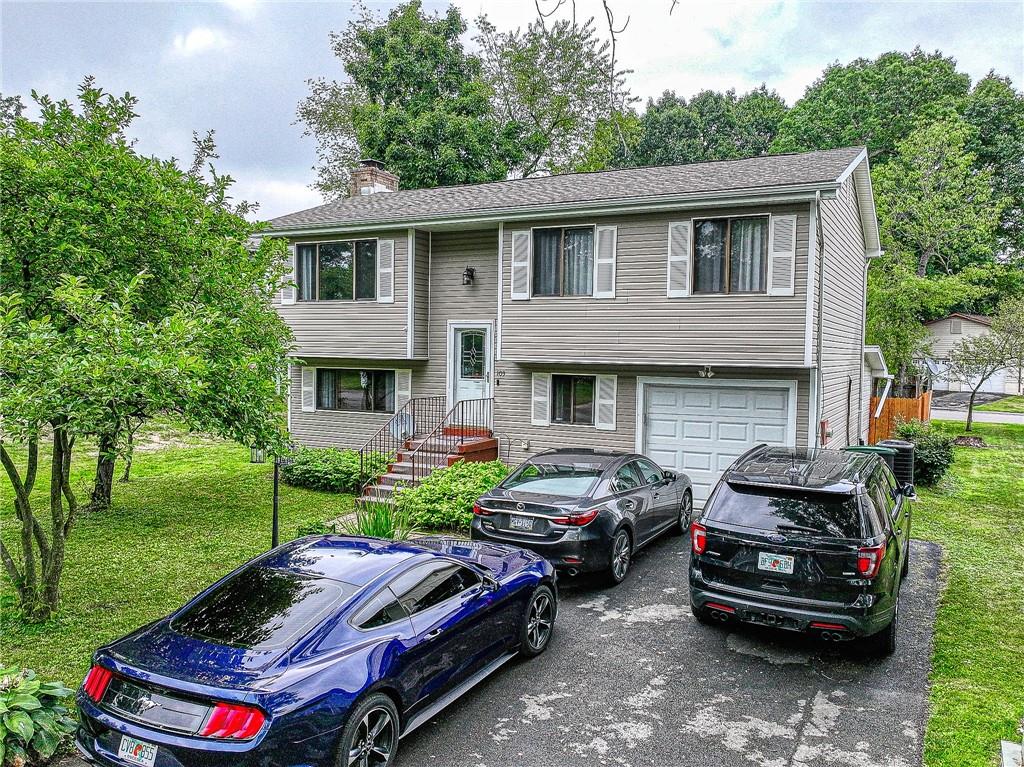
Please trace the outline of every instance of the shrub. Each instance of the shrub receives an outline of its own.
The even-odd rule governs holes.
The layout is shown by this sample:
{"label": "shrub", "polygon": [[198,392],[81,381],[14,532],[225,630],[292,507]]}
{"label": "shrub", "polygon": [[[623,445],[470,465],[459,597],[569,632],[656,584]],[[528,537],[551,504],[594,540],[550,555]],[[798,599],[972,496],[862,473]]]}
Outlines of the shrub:
{"label": "shrub", "polygon": [[895,430],[898,437],[915,445],[914,480],[916,484],[928,486],[936,484],[946,473],[954,461],[954,439],[932,429],[930,424],[915,419],[898,423]]}
{"label": "shrub", "polygon": [[300,525],[297,529],[297,537],[301,537],[319,535],[327,535],[336,533],[337,531],[333,525],[326,522],[311,522]]}
{"label": "shrub", "polygon": [[75,730],[76,723],[63,703],[73,692],[59,682],[40,682],[33,671],[26,669],[6,668],[0,670],[0,764],[16,767],[48,759],[54,755],[63,740]]}
{"label": "shrub", "polygon": [[357,507],[354,517],[342,523],[342,530],[347,534],[401,540],[405,540],[419,532],[410,520],[408,512],[399,509],[393,504],[385,502],[366,502]]}
{"label": "shrub", "polygon": [[291,463],[282,466],[282,476],[286,484],[310,489],[337,492],[355,493],[360,491],[363,482],[378,477],[384,473],[389,462],[388,457],[380,453],[368,453],[366,467],[367,477],[360,478],[360,457],[358,451],[348,449],[299,447],[290,455]]}
{"label": "shrub", "polygon": [[467,531],[472,519],[472,507],[478,497],[493,487],[508,475],[510,468],[500,461],[484,462],[469,462],[461,461],[450,467],[435,470],[416,487],[399,489],[395,495],[397,508],[407,514],[412,523],[423,529]]}

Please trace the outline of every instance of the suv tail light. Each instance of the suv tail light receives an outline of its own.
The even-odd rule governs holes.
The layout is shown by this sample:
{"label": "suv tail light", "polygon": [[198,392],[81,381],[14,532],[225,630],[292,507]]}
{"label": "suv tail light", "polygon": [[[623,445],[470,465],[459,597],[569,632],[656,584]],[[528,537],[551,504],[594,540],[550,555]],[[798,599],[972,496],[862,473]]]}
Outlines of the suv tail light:
{"label": "suv tail light", "polygon": [[572,514],[562,517],[557,517],[550,519],[551,523],[556,524],[575,526],[585,526],[594,520],[598,515],[598,509],[594,509],[583,512]]}
{"label": "suv tail light", "polygon": [[858,549],[857,569],[859,574],[866,578],[874,578],[878,573],[886,551],[886,545],[883,543],[877,546],[867,547],[862,547]]}
{"label": "suv tail light", "polygon": [[83,685],[83,689],[87,696],[94,701],[99,702],[102,698],[111,680],[113,675],[111,671],[99,665],[93,665],[85,678]]}
{"label": "suv tail light", "polygon": [[490,510],[485,509],[478,504],[474,504],[472,511],[474,515],[483,516],[493,516],[494,512]]}
{"label": "suv tail light", "polygon": [[690,527],[692,550],[694,554],[699,555],[703,553],[706,548],[706,528],[697,522],[693,522]]}
{"label": "suv tail light", "polygon": [[198,734],[203,737],[245,740],[255,736],[261,729],[265,721],[265,716],[259,708],[242,705],[219,702],[214,705],[213,710],[206,723]]}

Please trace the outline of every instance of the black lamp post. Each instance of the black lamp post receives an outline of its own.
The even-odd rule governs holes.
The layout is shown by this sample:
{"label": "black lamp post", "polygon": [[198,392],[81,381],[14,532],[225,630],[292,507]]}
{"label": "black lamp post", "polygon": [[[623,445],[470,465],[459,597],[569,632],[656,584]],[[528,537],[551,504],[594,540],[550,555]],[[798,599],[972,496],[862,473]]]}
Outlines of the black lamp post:
{"label": "black lamp post", "polygon": [[[280,456],[274,456],[273,461],[273,506],[272,517],[271,548],[276,548],[279,543],[279,501],[280,467],[292,463],[291,459]],[[253,446],[251,450],[250,461],[256,464],[262,464],[266,462],[266,449]]]}

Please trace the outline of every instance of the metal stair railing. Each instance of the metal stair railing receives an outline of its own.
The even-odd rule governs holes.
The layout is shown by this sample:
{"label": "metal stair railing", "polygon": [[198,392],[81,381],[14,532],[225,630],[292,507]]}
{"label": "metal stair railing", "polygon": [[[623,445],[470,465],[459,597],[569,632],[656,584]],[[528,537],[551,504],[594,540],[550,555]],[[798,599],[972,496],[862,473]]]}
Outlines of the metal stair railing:
{"label": "metal stair railing", "polygon": [[489,435],[492,428],[493,397],[458,401],[407,458],[412,464],[412,482],[414,486],[424,477],[446,460],[447,456],[455,452],[469,439]]}
{"label": "metal stair railing", "polygon": [[397,452],[403,448],[406,440],[418,434],[431,433],[445,417],[446,398],[444,394],[431,396],[411,398],[389,419],[387,423],[365,442],[359,451],[360,461],[360,482],[364,487],[372,478],[370,474],[375,462],[370,458],[374,453],[383,455],[388,462],[392,461]]}

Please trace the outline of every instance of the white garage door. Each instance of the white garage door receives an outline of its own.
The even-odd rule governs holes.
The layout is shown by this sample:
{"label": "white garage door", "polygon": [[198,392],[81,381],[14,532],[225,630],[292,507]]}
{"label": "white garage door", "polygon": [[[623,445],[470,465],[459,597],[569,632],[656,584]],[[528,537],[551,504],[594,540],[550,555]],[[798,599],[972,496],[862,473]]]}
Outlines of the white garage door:
{"label": "white garage door", "polygon": [[646,384],[644,392],[645,430],[642,450],[663,467],[685,472],[692,479],[695,505],[701,507],[724,470],[742,453],[757,444],[784,445],[794,444],[789,387],[736,386],[714,386],[675,384]]}
{"label": "white garage door", "polygon": [[[933,379],[932,388],[938,391],[971,392],[977,382],[977,378],[968,382],[950,381],[941,373]],[[999,370],[983,383],[979,390],[981,392],[1002,394],[1006,392],[1006,370]]]}

